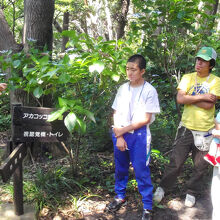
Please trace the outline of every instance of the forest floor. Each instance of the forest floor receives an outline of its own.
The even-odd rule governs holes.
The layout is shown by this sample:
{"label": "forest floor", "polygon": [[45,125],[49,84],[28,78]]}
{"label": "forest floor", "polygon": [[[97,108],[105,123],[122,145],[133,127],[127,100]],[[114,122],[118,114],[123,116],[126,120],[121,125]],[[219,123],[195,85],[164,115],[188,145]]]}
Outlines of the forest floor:
{"label": "forest floor", "polygon": [[[65,207],[56,211],[56,213],[45,208],[41,211],[37,219],[44,220],[109,220],[137,220],[141,219],[142,213],[142,209],[141,196],[137,193],[128,193],[127,198],[127,205],[123,207],[115,213],[107,212],[105,210],[106,205],[112,201],[113,195],[108,194],[103,191],[101,195],[100,192],[96,192],[100,197],[95,197],[90,199],[82,200],[77,206],[78,217],[77,218],[74,210],[76,209],[73,206]],[[197,199],[195,206],[191,208],[188,208],[184,206],[185,193],[178,191],[173,190],[173,192],[167,195],[162,201],[160,205],[154,207],[152,213],[152,220],[211,220],[212,208],[210,194],[210,189],[206,189]],[[4,150],[6,146],[7,134],[3,132],[4,133],[0,133],[0,153]],[[13,202],[11,197],[9,195],[8,197],[0,193],[0,206],[9,203]],[[1,186],[0,191],[1,193]]]}

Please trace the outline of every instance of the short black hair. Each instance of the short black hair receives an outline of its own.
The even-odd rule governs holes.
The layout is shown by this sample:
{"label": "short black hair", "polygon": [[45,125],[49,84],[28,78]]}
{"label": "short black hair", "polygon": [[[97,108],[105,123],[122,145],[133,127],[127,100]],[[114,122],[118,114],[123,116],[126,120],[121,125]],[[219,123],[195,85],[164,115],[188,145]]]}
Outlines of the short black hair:
{"label": "short black hair", "polygon": [[133,62],[137,63],[140,69],[140,70],[145,69],[146,69],[146,60],[143,56],[139,54],[134,54],[136,55],[132,55],[131,58],[130,56],[127,62]]}
{"label": "short black hair", "polygon": [[214,67],[216,63],[217,62],[213,59],[212,59],[208,62],[210,63],[210,67],[212,67],[209,72],[211,73],[213,68],[214,68]]}

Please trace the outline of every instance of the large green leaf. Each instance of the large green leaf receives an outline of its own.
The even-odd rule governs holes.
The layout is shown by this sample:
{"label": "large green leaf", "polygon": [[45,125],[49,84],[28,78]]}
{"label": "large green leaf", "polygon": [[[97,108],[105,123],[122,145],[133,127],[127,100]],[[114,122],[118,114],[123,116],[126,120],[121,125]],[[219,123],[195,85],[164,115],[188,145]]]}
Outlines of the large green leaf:
{"label": "large green leaf", "polygon": [[74,129],[76,124],[77,119],[76,115],[72,112],[71,112],[65,117],[64,122],[64,123],[70,133],[73,132]]}
{"label": "large green leaf", "polygon": [[33,93],[36,98],[40,98],[41,97],[43,93],[43,89],[40,87],[38,87],[34,89]]}

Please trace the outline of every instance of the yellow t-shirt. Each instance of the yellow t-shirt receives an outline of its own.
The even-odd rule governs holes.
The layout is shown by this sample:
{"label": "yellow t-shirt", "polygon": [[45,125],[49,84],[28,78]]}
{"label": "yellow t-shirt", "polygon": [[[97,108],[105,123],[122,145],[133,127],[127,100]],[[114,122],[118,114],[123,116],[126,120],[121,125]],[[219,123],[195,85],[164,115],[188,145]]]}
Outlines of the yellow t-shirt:
{"label": "yellow t-shirt", "polygon": [[[202,78],[198,77],[196,72],[188,74],[186,74],[182,77],[181,81],[176,89],[185,91],[187,94],[192,95],[200,94],[211,93],[215,95],[220,99],[220,78],[212,74],[211,74],[207,77]],[[184,104],[184,110],[182,116],[182,122],[185,127],[191,130],[206,131],[207,131],[214,127],[214,119],[215,107],[212,108],[207,110],[196,106],[192,104],[188,105]]]}

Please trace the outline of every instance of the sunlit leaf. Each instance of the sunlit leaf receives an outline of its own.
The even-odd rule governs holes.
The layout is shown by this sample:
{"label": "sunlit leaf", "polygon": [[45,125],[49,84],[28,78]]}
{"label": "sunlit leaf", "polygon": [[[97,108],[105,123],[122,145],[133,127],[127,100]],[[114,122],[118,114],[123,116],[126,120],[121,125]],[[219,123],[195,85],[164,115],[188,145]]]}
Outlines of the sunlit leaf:
{"label": "sunlit leaf", "polygon": [[64,123],[70,133],[71,132],[74,130],[76,123],[77,119],[76,115],[72,112],[71,112],[65,117],[64,122]]}
{"label": "sunlit leaf", "polygon": [[65,106],[60,109],[50,114],[47,121],[50,122],[55,121],[53,120],[59,119],[66,110],[66,107]]}
{"label": "sunlit leaf", "polygon": [[91,65],[89,67],[89,71],[92,73],[96,71],[99,73],[101,73],[104,69],[104,63],[100,61],[96,61]]}
{"label": "sunlit leaf", "polygon": [[111,77],[114,81],[118,82],[120,78],[120,76],[115,74],[114,73]]}

